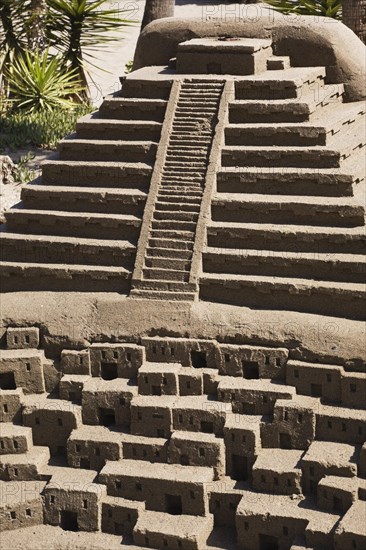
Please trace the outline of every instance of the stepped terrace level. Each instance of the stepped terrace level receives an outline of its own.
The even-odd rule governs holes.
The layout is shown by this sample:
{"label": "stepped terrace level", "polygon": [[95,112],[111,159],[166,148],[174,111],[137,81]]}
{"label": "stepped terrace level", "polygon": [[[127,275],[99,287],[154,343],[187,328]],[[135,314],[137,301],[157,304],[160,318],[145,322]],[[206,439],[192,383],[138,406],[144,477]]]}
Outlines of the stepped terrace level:
{"label": "stepped terrace level", "polygon": [[58,159],[44,163],[42,179],[24,187],[20,204],[6,212],[6,224],[2,232],[3,286],[4,291],[34,290],[118,292],[132,300],[146,300],[225,303],[257,309],[278,309],[363,320],[366,309],[364,256],[365,250],[365,183],[363,158],[366,146],[364,101],[349,101],[349,83],[331,79],[328,63],[299,66],[292,56],[275,55],[275,42],[264,38],[198,38],[180,43],[170,65],[143,67],[122,79],[121,90],[105,98],[98,111],[79,120],[75,133],[60,142]]}

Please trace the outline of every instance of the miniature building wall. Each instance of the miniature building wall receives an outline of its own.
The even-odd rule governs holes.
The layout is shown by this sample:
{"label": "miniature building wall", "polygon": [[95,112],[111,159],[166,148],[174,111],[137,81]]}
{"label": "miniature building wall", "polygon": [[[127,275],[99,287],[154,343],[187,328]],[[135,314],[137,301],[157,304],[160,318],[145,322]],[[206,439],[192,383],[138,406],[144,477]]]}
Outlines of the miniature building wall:
{"label": "miniature building wall", "polygon": [[[20,387],[0,390],[1,421],[0,432],[0,510],[6,530],[42,523],[60,527],[67,531],[99,531],[132,540],[141,547],[207,549],[206,543],[222,528],[230,529],[238,549],[289,548],[299,536],[309,547],[362,548],[366,541],[364,529],[354,525],[353,514],[366,509],[365,458],[366,408],[361,392],[366,376],[366,365],[352,372],[349,362],[343,366],[293,360],[290,349],[228,344],[214,341],[154,337],[142,339],[140,343],[94,344],[83,350],[63,350],[52,366],[59,369],[58,392],[28,393]],[[25,338],[19,339],[16,349],[12,330],[9,338],[13,360],[34,352],[33,348],[24,349]],[[25,499],[14,490],[22,483],[41,483],[35,493]],[[68,467],[52,466],[50,454],[67,461]],[[11,506],[6,495],[14,489]],[[1,365],[9,364],[6,352]]]}

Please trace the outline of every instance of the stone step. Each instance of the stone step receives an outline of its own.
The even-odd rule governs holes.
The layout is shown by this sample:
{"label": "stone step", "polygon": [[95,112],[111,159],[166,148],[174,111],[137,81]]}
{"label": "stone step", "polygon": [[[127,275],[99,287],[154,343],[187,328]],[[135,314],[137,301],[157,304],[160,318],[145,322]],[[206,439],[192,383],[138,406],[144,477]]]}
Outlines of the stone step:
{"label": "stone step", "polygon": [[198,218],[198,213],[182,211],[158,210],[155,207],[154,216],[154,220],[164,220],[169,221],[167,220],[186,222],[196,222]]}
{"label": "stone step", "polygon": [[173,201],[180,200],[184,195],[187,201],[190,200],[193,202],[196,201],[200,202],[203,194],[201,185],[193,184],[191,185],[183,184],[177,187],[176,182],[173,184],[162,184],[159,190],[158,196],[163,200],[169,200],[169,196]]}
{"label": "stone step", "polygon": [[196,114],[201,115],[206,115],[209,117],[213,116],[217,111],[217,107],[209,107],[197,106],[192,102],[190,106],[181,105],[178,103],[176,107],[175,115],[181,114],[185,114],[191,116]]}
{"label": "stone step", "polygon": [[140,231],[141,219],[134,216],[126,215],[91,213],[80,213],[56,211],[42,211],[13,208],[5,213],[7,226],[10,231],[17,232],[24,231],[31,234],[37,234],[92,238],[114,240],[119,239],[137,241]]}
{"label": "stone step", "polygon": [[143,279],[155,280],[164,281],[173,281],[188,282],[189,278],[189,273],[186,269],[182,270],[174,269],[167,269],[155,267],[143,267]]}
{"label": "stone step", "polygon": [[174,178],[176,179],[167,179],[163,178],[161,182],[159,193],[166,195],[167,194],[175,194],[179,196],[201,197],[203,194],[203,181],[184,179]]}
{"label": "stone step", "polygon": [[127,141],[109,140],[94,140],[72,139],[63,139],[59,144],[59,152],[61,160],[65,160],[114,161],[130,163],[145,163],[154,162],[158,145],[154,142]]}
{"label": "stone step", "polygon": [[207,127],[203,127],[200,123],[194,122],[188,122],[183,120],[181,121],[175,121],[172,126],[172,130],[171,135],[173,137],[186,136],[190,136],[194,139],[201,139],[203,140],[211,138],[211,132]]}
{"label": "stone step", "polygon": [[221,81],[215,82],[212,80],[208,80],[200,79],[202,80],[195,79],[190,81],[184,80],[181,85],[181,91],[192,90],[194,91],[199,90],[203,93],[215,93],[221,91],[223,87],[224,83]]}
{"label": "stone step", "polygon": [[319,126],[315,126],[309,123],[267,124],[237,124],[226,127],[225,132],[225,144],[228,146],[257,146],[318,146],[326,145],[326,141],[327,131],[325,127]]}
{"label": "stone step", "polygon": [[320,89],[316,96],[309,94],[310,96],[299,99],[275,100],[236,100],[229,103],[229,123],[274,123],[301,122],[308,121],[312,113],[318,109],[330,106],[332,110],[341,104],[344,91],[343,85],[328,85]]}
{"label": "stone step", "polygon": [[178,258],[167,258],[163,257],[149,256],[147,251],[145,258],[145,268],[153,268],[162,269],[170,272],[177,271],[182,272],[187,271],[188,273],[190,266],[190,261],[186,259]]}
{"label": "stone step", "polygon": [[117,241],[107,240],[86,239],[71,237],[62,237],[38,235],[25,235],[13,233],[0,232],[0,256],[3,261],[20,261],[26,263],[37,263],[98,265],[117,266],[132,270],[135,257],[136,247],[128,241],[116,240]]}
{"label": "stone step", "polygon": [[200,202],[196,202],[192,204],[192,203],[189,199],[181,198],[181,202],[166,201],[162,199],[162,198],[158,196],[158,200],[156,201],[155,206],[156,211],[166,211],[168,212],[173,210],[179,212],[184,211],[194,213],[199,213],[200,209]]}
{"label": "stone step", "polygon": [[168,221],[162,220],[152,220],[152,229],[156,230],[177,231],[183,231],[194,232],[196,228],[196,222],[181,221],[169,220]]}
{"label": "stone step", "polygon": [[168,147],[166,155],[165,164],[169,167],[173,163],[183,163],[189,166],[194,166],[205,167],[207,164],[208,151],[207,148],[196,148],[188,150],[180,145],[176,146],[172,146]]}
{"label": "stone step", "polygon": [[196,285],[186,282],[181,281],[165,280],[159,280],[141,280],[133,282],[133,289],[142,290],[158,290],[164,292],[196,292]]}
{"label": "stone step", "polygon": [[57,291],[98,292],[113,292],[128,293],[130,286],[131,272],[120,267],[81,265],[24,263],[19,262],[0,262],[0,271],[2,279],[2,292],[30,291]]}
{"label": "stone step", "polygon": [[45,185],[59,185],[63,186],[70,185],[74,187],[93,187],[134,188],[142,190],[147,190],[149,186],[152,173],[152,165],[144,163],[132,163],[87,161],[45,161],[42,165],[42,180]]}
{"label": "stone step", "polygon": [[194,237],[194,231],[175,229],[175,226],[170,229],[165,229],[153,228],[150,233],[151,237],[161,239],[169,239],[187,241],[193,241]]}
{"label": "stone step", "polygon": [[353,184],[360,180],[352,175],[352,168],[349,174],[345,170],[331,169],[287,168],[285,170],[262,167],[261,169],[245,168],[239,170],[235,168],[222,168],[217,173],[217,191],[221,193],[255,193],[306,196],[352,196],[353,192]]}
{"label": "stone step", "polygon": [[327,197],[302,197],[300,201],[292,196],[279,195],[231,194],[220,193],[213,198],[211,206],[212,221],[229,222],[281,224],[319,226],[350,227],[364,226],[365,212],[363,205],[357,203],[351,198],[332,198],[331,200]]}
{"label": "stone step", "polygon": [[221,302],[258,309],[270,309],[311,313],[361,320],[366,320],[366,290],[364,284],[316,281],[298,278],[285,278],[266,276],[214,274],[204,274],[200,280],[200,299],[208,301]]}
{"label": "stone step", "polygon": [[235,99],[268,99],[270,100],[281,99],[301,98],[308,95],[313,96],[318,93],[324,86],[324,80],[326,75],[326,71],[325,67],[298,67],[287,69],[279,74],[276,70],[269,70],[261,74],[255,76],[251,75],[235,82]]}
{"label": "stone step", "polygon": [[176,166],[185,166],[190,169],[193,167],[197,168],[198,171],[202,171],[207,168],[208,160],[208,150],[204,151],[198,150],[197,152],[191,151],[187,151],[183,150],[179,147],[180,148],[174,149],[169,148],[167,151],[165,161],[165,168],[169,169]]}
{"label": "stone step", "polygon": [[134,298],[154,300],[170,301],[194,301],[196,297],[196,292],[187,292],[169,291],[165,291],[150,289],[147,290],[143,289],[138,289],[131,291],[131,296]]}
{"label": "stone step", "polygon": [[[152,243],[152,246],[148,245],[146,249],[146,256],[149,256],[153,258],[158,258],[186,260],[190,260],[192,257],[193,251],[179,248],[168,247],[158,246],[157,239],[154,239],[155,243]],[[176,241],[170,241],[169,244],[173,243],[176,244]],[[178,241],[179,244],[182,244],[181,241]]]}
{"label": "stone step", "polygon": [[173,171],[175,170],[170,168],[165,171],[163,167],[162,179],[162,183],[166,185],[177,185],[181,187],[185,185],[191,185],[200,186],[205,179],[205,175],[201,170],[198,174],[195,170],[192,174],[192,172],[185,172],[181,171],[175,172]]}
{"label": "stone step", "polygon": [[36,185],[30,184],[22,188],[21,197],[25,208],[39,210],[47,209],[52,210],[56,203],[62,211],[91,212],[125,214],[142,217],[147,194],[138,190],[128,189],[88,188]]}
{"label": "stone step", "polygon": [[186,188],[184,187],[200,190],[202,190],[202,184],[205,178],[205,175],[201,173],[199,174],[193,173],[184,173],[180,172],[176,173],[172,170],[167,172],[166,174],[162,173],[161,184],[162,188],[174,187],[178,187],[181,189]]}
{"label": "stone step", "polygon": [[208,93],[215,93],[219,94],[223,88],[223,82],[218,82],[216,83],[208,81],[192,81],[190,82],[183,82],[181,85],[181,93],[199,92],[203,94]]}
{"label": "stone step", "polygon": [[211,102],[216,104],[219,99],[221,94],[221,90],[217,91],[218,92],[212,91],[204,91],[206,92],[194,90],[190,91],[182,90],[179,95],[179,99],[184,101],[197,102],[202,102],[206,99]]}
{"label": "stone step", "polygon": [[206,116],[202,116],[200,112],[195,113],[188,111],[190,112],[182,112],[176,111],[174,116],[176,121],[187,122],[194,123],[198,125],[200,124],[204,126],[205,127],[208,123],[212,116],[211,114]]}
{"label": "stone step", "polygon": [[221,158],[222,166],[265,166],[279,167],[330,168],[339,168],[341,159],[345,157],[338,151],[321,146],[304,148],[302,147],[281,147],[277,146],[269,147],[248,146],[244,147],[234,146],[226,146],[222,148],[222,156]]}
{"label": "stone step", "polygon": [[187,163],[174,160],[170,161],[166,161],[163,170],[163,175],[170,177],[176,175],[183,175],[187,174],[191,176],[198,177],[202,178],[204,175],[207,167],[206,163],[191,165]]}
{"label": "stone step", "polygon": [[178,100],[176,106],[179,107],[191,107],[194,109],[198,109],[202,107],[205,109],[216,109],[220,96],[219,94],[215,96],[207,97],[206,94],[188,94],[184,93],[179,95]]}
{"label": "stone step", "polygon": [[164,117],[167,104],[166,100],[157,99],[135,98],[132,99],[120,97],[116,97],[109,95],[104,100],[99,110],[101,118],[132,120],[148,120],[158,122],[163,122]]}
{"label": "stone step", "polygon": [[168,204],[181,205],[182,198],[184,195],[184,205],[187,206],[187,209],[194,208],[192,209],[199,208],[201,203],[201,196],[197,196],[196,194],[188,195],[179,191],[176,191],[176,194],[172,194],[172,192],[169,194],[166,193],[166,189],[161,189],[157,196],[156,207],[166,208]]}
{"label": "stone step", "polygon": [[267,70],[285,70],[290,68],[290,58],[287,56],[279,57],[281,56],[272,56],[267,59]]}
{"label": "stone step", "polygon": [[170,168],[178,166],[183,168],[186,167],[189,169],[195,168],[203,171],[207,166],[207,161],[203,159],[202,155],[198,156],[192,155],[188,156],[183,153],[177,153],[173,154],[168,152],[166,158],[165,163],[165,167],[169,169]]}
{"label": "stone step", "polygon": [[204,139],[211,138],[211,132],[207,129],[196,123],[182,120],[180,121],[175,120],[173,123],[171,136],[186,135],[191,135],[196,138],[200,138]]}
{"label": "stone step", "polygon": [[130,121],[107,119],[100,118],[97,111],[89,115],[84,116],[77,121],[76,127],[76,131],[78,139],[99,140],[146,141],[151,141],[158,142],[160,138],[162,124],[154,121]]}
{"label": "stone step", "polygon": [[181,107],[186,108],[192,108],[193,110],[197,110],[201,108],[205,111],[211,110],[216,112],[217,108],[218,102],[215,97],[215,99],[210,101],[209,98],[202,97],[200,98],[195,97],[194,99],[189,96],[180,96],[176,106],[180,109]]}
{"label": "stone step", "polygon": [[256,223],[252,224],[224,222],[211,222],[208,226],[207,232],[208,236],[208,246],[213,247],[221,247],[226,248],[266,250],[298,252],[307,252],[357,254],[366,254],[366,235],[363,227],[352,228],[332,227],[323,228],[314,226],[284,225],[276,224],[271,225]]}
{"label": "stone step", "polygon": [[172,254],[179,250],[182,254],[189,251],[190,255],[193,251],[193,240],[175,239],[173,235],[171,238],[163,238],[155,237],[151,236],[149,240],[149,248],[148,248],[150,255],[152,250],[157,250],[157,252],[161,250],[168,250],[167,254],[171,249]]}
{"label": "stone step", "polygon": [[171,136],[170,140],[170,144],[174,146],[175,145],[182,145],[180,146],[192,145],[198,147],[202,145],[209,147],[209,146],[211,142],[211,138],[199,138],[202,140],[198,141],[195,136],[189,136],[191,135],[184,136],[182,132],[181,137],[177,138]]}
{"label": "stone step", "polygon": [[190,141],[187,145],[183,145],[179,143],[177,144],[173,144],[169,143],[167,150],[176,153],[183,153],[188,155],[199,156],[206,156],[207,152],[208,146],[200,143],[195,143]]}
{"label": "stone step", "polygon": [[211,273],[227,273],[241,275],[259,275],[332,281],[341,281],[359,283],[366,283],[365,256],[349,254],[289,252],[266,250],[240,250],[208,248],[203,252],[203,271]]}
{"label": "stone step", "polygon": [[206,144],[210,142],[212,137],[210,132],[208,132],[197,134],[197,128],[192,127],[188,128],[185,126],[177,127],[179,128],[174,128],[170,135],[170,142],[173,143],[177,142],[178,144],[182,140],[188,140],[188,145],[202,144]]}

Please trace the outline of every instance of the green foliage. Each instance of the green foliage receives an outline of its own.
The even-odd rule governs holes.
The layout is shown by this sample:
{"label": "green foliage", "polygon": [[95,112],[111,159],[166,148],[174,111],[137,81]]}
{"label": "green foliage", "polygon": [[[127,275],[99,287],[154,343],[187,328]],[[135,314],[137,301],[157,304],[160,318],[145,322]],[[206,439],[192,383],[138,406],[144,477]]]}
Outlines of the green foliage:
{"label": "green foliage", "polygon": [[13,177],[15,182],[19,184],[24,184],[29,182],[33,180],[35,176],[35,172],[33,170],[29,169],[27,165],[29,161],[33,159],[35,155],[29,152],[28,154],[20,157],[17,163],[15,163],[15,167],[13,173]]}
{"label": "green foliage", "polygon": [[95,55],[91,52],[102,44],[106,44],[116,40],[116,36],[113,32],[118,31],[123,27],[132,23],[126,19],[120,19],[120,9],[101,9],[106,0],[47,0],[48,10],[47,34],[49,42],[61,53],[66,63],[78,72],[80,81],[86,85],[86,65],[85,60],[92,64]]}
{"label": "green foliage", "polygon": [[76,106],[73,110],[66,110],[62,108],[56,109],[50,113],[45,111],[41,112],[36,112],[30,115],[22,113],[9,113],[0,115],[0,151],[8,148],[15,149],[20,147],[33,146],[51,149],[55,149],[58,143],[65,135],[69,134],[74,130],[77,119],[93,110],[91,106],[86,104]]}
{"label": "green foliage", "polygon": [[323,16],[337,19],[341,19],[341,14],[342,0],[266,0],[266,3],[271,5],[275,9],[285,14],[296,13],[294,14],[304,15]]}
{"label": "green foliage", "polygon": [[[46,46],[57,50],[59,54],[56,58],[59,66],[63,68],[63,76],[73,70],[83,88],[79,93],[80,100],[85,100],[88,96],[88,85],[86,77],[87,65],[92,63],[94,56],[93,52],[101,46],[116,40],[116,32],[133,22],[121,18],[121,13],[128,13],[132,10],[121,10],[117,8],[103,9],[107,0],[45,0],[46,10],[40,14],[35,15],[31,0],[0,0],[0,73],[9,72],[15,60],[19,57],[23,57],[25,51],[30,49],[34,52],[37,46],[46,41]],[[8,95],[8,83],[6,77],[0,83],[2,94]],[[37,31],[43,35],[37,40]],[[37,30],[36,25],[42,26]]]}
{"label": "green foliage", "polygon": [[9,103],[15,108],[20,109],[28,113],[33,113],[37,111],[51,111],[56,108],[63,107],[67,109],[73,108],[74,104],[69,97],[74,97],[83,89],[77,79],[75,70],[66,69],[62,68],[59,57],[55,56],[50,57],[48,49],[44,52],[32,52],[26,51],[15,59],[11,67],[5,71],[5,76],[7,80],[10,94]]}
{"label": "green foliage", "polygon": [[0,73],[12,62],[13,58],[24,50],[26,46],[26,34],[24,24],[24,20],[23,1],[14,2],[13,0],[0,0],[0,7]]}
{"label": "green foliage", "polygon": [[131,73],[133,68],[133,60],[128,61],[125,65],[125,68],[124,73],[127,74]]}

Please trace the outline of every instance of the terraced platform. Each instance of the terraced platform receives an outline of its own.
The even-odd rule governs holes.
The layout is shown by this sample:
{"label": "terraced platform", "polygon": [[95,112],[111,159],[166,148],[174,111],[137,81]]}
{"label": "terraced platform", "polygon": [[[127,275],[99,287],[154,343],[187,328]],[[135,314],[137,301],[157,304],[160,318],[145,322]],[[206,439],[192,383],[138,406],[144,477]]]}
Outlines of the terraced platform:
{"label": "terraced platform", "polygon": [[344,102],[345,86],[326,83],[326,67],[291,67],[290,58],[269,56],[266,71],[251,75],[210,75],[182,76],[172,69],[141,69],[126,77],[120,92],[106,98],[99,111],[78,121],[76,133],[60,143],[59,160],[44,163],[42,180],[23,188],[22,203],[6,213],[6,225],[2,232],[3,291],[54,290],[119,292],[135,299],[220,302],[264,309],[281,309],[359,319],[365,319],[365,216],[364,195],[365,107],[363,102]]}

